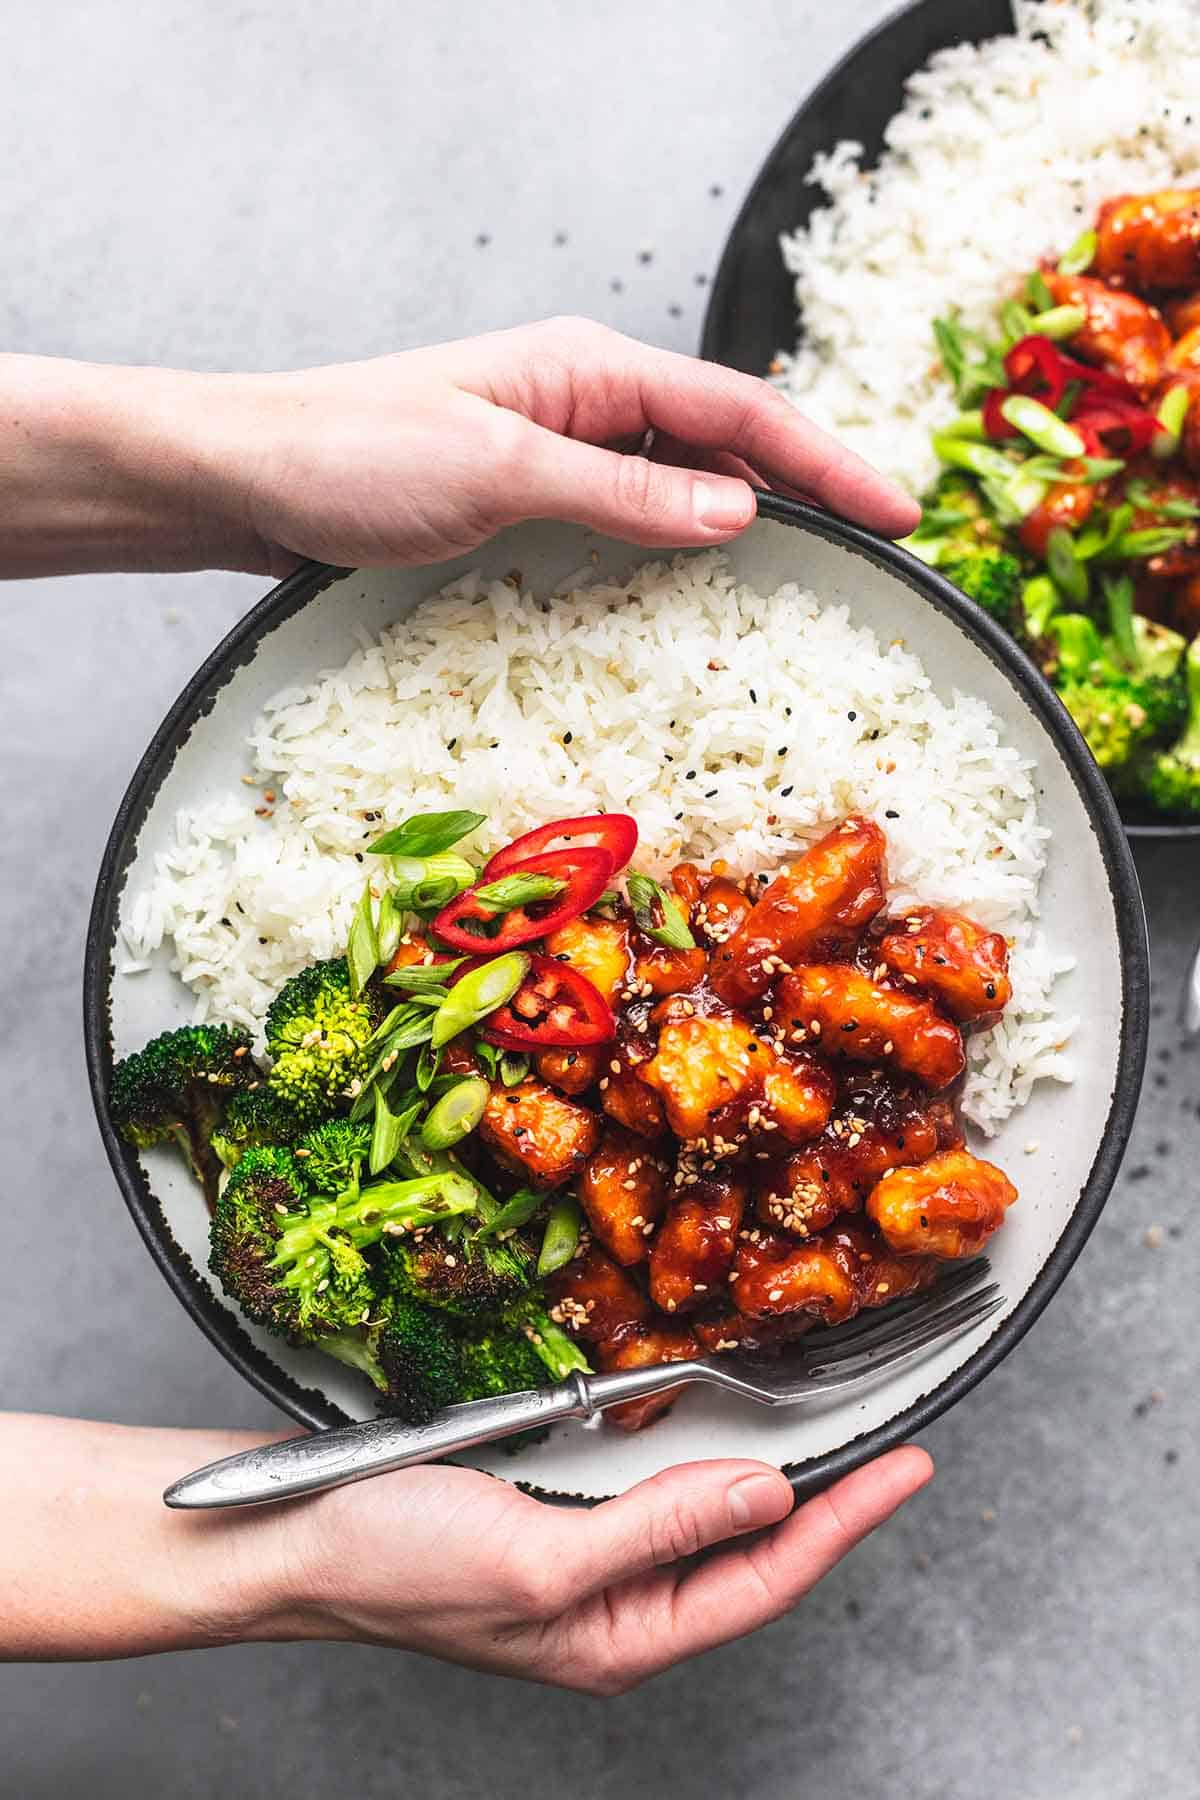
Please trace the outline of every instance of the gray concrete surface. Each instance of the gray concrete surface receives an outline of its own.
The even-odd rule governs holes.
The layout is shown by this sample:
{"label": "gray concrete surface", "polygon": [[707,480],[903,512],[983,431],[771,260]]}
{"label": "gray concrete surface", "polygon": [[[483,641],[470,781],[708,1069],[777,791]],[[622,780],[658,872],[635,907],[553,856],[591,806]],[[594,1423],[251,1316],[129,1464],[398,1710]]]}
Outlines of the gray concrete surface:
{"label": "gray concrete surface", "polygon": [[[0,1675],[0,1796],[13,1800],[178,1796],[489,1795],[832,1796],[839,1800],[1194,1800],[1197,1778],[1195,1208],[1200,1054],[1179,1046],[1174,999],[1197,918],[1198,852],[1157,847],[1140,857],[1155,945],[1155,1044],[1135,1145],[1097,1234],[1052,1310],[999,1372],[925,1439],[940,1465],[934,1486],[845,1565],[789,1620],[611,1705],[497,1682],[402,1655],[335,1647],[254,1648],[125,1664],[11,1669]],[[319,5],[316,0],[45,0],[13,18],[0,62],[0,239],[6,247],[0,337],[7,348],[205,367],[284,366],[381,350],[563,309],[585,310],[667,345],[695,345],[708,275],[742,190],[802,91],[885,6],[880,0],[570,5]],[[136,1421],[270,1426],[276,1418],[190,1326],[138,1245],[102,1158],[90,1113],[79,1037],[79,975],[86,906],[103,836],[134,760],[175,690],[262,584],[209,576],[16,584],[6,588],[0,736],[5,782],[2,1078],[8,1141],[0,1342],[3,1404]],[[43,1294],[52,1261],[58,1304]]]}

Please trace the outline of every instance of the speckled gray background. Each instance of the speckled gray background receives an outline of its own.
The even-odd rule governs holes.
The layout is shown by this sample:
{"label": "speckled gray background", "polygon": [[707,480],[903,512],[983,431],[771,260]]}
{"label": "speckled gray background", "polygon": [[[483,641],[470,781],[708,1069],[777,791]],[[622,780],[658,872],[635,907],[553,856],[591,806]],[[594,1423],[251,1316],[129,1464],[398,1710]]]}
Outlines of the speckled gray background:
{"label": "speckled gray background", "polygon": [[[1179,1046],[1175,998],[1199,915],[1200,850],[1157,848],[1139,857],[1155,944],[1152,1068],[1127,1169],[1087,1252],[1048,1314],[1001,1370],[926,1437],[940,1468],[933,1487],[831,1577],[790,1620],[612,1704],[498,1682],[398,1654],[344,1647],[255,1648],[101,1666],[13,1669],[0,1673],[0,1796],[18,1800],[362,1795],[498,1796],[828,1796],[850,1800],[1193,1800],[1200,1788],[1197,1724],[1196,1188],[1200,1054]],[[212,368],[286,366],[369,353],[566,309],[589,312],[662,344],[695,346],[710,272],[742,191],[801,95],[850,41],[888,9],[878,0],[740,0],[462,5],[301,0],[46,0],[13,13],[0,58],[0,342],[12,349]],[[3,1403],[133,1421],[270,1426],[278,1421],[189,1324],[139,1247],[102,1157],[87,1099],[79,1027],[80,957],[90,886],[109,820],[137,755],[182,681],[263,584],[208,575],[9,585],[0,696],[3,767],[3,1078],[8,1135],[1,1356]],[[47,1219],[54,1219],[57,1305],[46,1305]]]}

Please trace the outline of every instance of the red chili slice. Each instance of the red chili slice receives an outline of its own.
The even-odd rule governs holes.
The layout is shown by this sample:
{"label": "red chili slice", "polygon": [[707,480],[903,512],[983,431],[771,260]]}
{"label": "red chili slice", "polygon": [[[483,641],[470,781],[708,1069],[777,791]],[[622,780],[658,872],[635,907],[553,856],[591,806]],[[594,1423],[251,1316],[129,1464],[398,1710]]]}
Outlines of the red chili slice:
{"label": "red chili slice", "polygon": [[501,1049],[522,1051],[591,1045],[612,1041],[616,1035],[616,1021],[611,1008],[592,982],[574,968],[549,956],[532,955],[527,978],[510,1001],[488,1018],[481,1036]]}
{"label": "red chili slice", "polygon": [[487,864],[484,873],[489,878],[508,872],[531,857],[561,845],[572,850],[578,847],[592,846],[603,848],[612,858],[611,874],[619,872],[631,859],[638,840],[637,823],[631,816],[623,814],[598,814],[568,818],[531,830],[497,852]]}
{"label": "red chili slice", "polygon": [[989,389],[983,404],[984,429],[990,439],[1004,439],[1018,434],[1001,413],[1002,402],[1013,392],[1035,397],[1051,409],[1056,409],[1070,384],[1078,382],[1083,390],[1069,416],[1075,424],[1080,410],[1102,396],[1123,405],[1140,406],[1135,390],[1118,376],[1065,354],[1053,340],[1033,333],[1013,344],[1003,360],[1010,387]]}
{"label": "red chili slice", "polygon": [[1094,456],[1116,455],[1127,459],[1147,448],[1157,433],[1164,428],[1153,414],[1138,403],[1112,396],[1094,396],[1084,393],[1072,416],[1071,423],[1083,436],[1088,453]]}
{"label": "red chili slice", "polygon": [[581,846],[528,857],[500,872],[504,875],[544,874],[567,883],[563,891],[553,898],[499,913],[477,898],[479,889],[499,877],[491,866],[483,872],[485,879],[456,897],[432,921],[431,932],[446,947],[470,953],[500,954],[545,936],[591,907],[607,887],[614,868],[608,851],[597,846]]}

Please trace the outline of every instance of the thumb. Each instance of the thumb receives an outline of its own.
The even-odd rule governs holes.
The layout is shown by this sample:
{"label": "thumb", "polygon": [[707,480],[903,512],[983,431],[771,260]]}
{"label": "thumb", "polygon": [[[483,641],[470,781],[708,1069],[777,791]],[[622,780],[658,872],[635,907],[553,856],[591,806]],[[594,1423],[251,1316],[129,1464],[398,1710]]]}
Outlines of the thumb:
{"label": "thumb", "polygon": [[566,1560],[572,1562],[578,1597],[624,1579],[677,1562],[727,1539],[774,1524],[790,1513],[794,1497],[789,1482],[778,1469],[751,1461],[709,1461],[681,1465],[665,1471],[585,1514],[563,1516]]}
{"label": "thumb", "polygon": [[574,522],[647,547],[668,547],[722,542],[744,530],[756,516],[755,502],[748,482],[719,474],[660,464],[640,455],[629,455],[563,437],[533,424],[518,440],[514,484],[502,504],[511,524],[527,518],[553,518]]}

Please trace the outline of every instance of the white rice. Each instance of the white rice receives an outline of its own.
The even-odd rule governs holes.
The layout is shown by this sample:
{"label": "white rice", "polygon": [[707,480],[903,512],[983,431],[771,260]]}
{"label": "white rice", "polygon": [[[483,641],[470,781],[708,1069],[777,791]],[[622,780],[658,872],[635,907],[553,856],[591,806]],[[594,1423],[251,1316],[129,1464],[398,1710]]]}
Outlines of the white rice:
{"label": "white rice", "polygon": [[[365,874],[355,852],[410,812],[458,805],[489,815],[480,850],[554,817],[599,810],[630,810],[639,821],[641,866],[664,872],[674,860],[725,858],[740,872],[771,872],[850,810],[871,814],[887,832],[893,902],[959,905],[1013,940],[1014,1004],[997,1029],[971,1044],[966,1113],[987,1132],[1001,1123],[1041,1077],[1071,1078],[1063,1050],[1074,1024],[1055,1008],[1054,979],[1071,964],[1048,949],[1034,923],[1048,831],[1038,822],[1032,763],[1003,743],[998,720],[978,698],[938,698],[916,657],[789,584],[768,597],[736,584],[719,552],[647,565],[624,587],[582,585],[546,604],[506,582],[459,581],[310,685],[275,695],[248,741],[256,790],[242,789],[176,818],[174,845],[156,854],[154,882],[125,902],[123,930],[133,973],[169,940],[173,967],[196,995],[196,1013],[258,1028],[273,991],[307,961],[341,952]],[[271,818],[258,818],[264,788],[276,795]]]}
{"label": "white rice", "polygon": [[1015,0],[1017,34],[940,51],[908,81],[905,105],[889,124],[878,169],[861,171],[862,145],[844,141],[816,161],[810,178],[831,200],[781,245],[802,317],[803,338],[792,356],[782,352],[780,385],[806,413],[918,495],[938,474],[929,435],[956,407],[935,360],[931,321],[956,309],[976,329],[993,325],[998,301],[1047,254],[1060,255],[1093,220],[1098,204],[1107,197],[1200,180],[1200,5],[1190,0]]}

